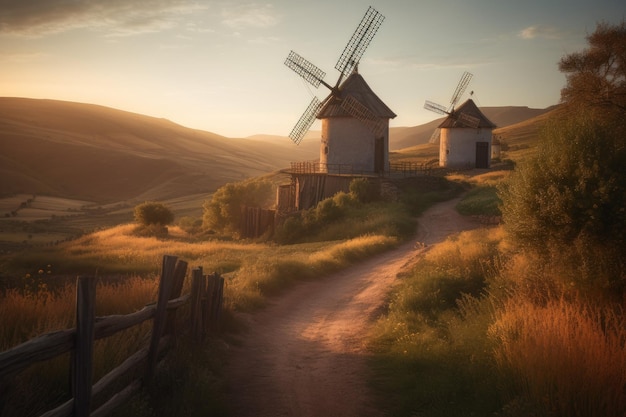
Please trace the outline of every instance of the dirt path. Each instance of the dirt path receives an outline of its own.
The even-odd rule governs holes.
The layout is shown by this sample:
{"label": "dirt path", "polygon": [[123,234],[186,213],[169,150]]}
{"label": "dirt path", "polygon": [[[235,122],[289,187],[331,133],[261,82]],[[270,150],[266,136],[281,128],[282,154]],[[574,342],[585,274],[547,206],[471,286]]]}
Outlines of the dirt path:
{"label": "dirt path", "polygon": [[246,317],[250,327],[241,338],[241,345],[232,347],[232,358],[226,370],[233,417],[295,416],[302,417],[325,416],[359,417],[380,416],[384,414],[374,408],[366,383],[367,373],[363,335],[366,329],[377,316],[389,288],[402,268],[417,257],[423,250],[415,241],[430,245],[444,240],[448,235],[480,226],[477,222],[459,215],[454,209],[457,199],[435,205],[419,218],[418,234],[415,239],[394,250],[318,281],[301,283],[274,300],[262,311]]}

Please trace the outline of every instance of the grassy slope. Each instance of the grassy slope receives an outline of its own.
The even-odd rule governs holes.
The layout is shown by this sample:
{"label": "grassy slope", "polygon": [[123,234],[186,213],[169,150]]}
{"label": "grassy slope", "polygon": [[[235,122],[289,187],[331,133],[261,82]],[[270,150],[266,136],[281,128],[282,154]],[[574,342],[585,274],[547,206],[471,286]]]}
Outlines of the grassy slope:
{"label": "grassy slope", "polygon": [[101,203],[124,200],[140,196],[153,199],[162,199],[203,192],[209,193],[225,183],[259,175],[289,166],[290,160],[311,159],[310,149],[296,147],[290,142],[272,144],[242,139],[230,139],[212,133],[186,128],[166,120],[134,114],[100,106],[58,101],[11,98],[0,98],[0,194],[25,193],[36,193],[95,201]]}

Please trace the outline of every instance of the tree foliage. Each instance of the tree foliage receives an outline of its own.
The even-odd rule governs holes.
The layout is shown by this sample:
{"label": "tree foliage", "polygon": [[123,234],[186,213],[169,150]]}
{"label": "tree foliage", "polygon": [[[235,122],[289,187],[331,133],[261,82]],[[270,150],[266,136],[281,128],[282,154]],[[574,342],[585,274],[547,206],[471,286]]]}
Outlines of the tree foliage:
{"label": "tree foliage", "polygon": [[622,139],[606,126],[589,118],[580,117],[568,120],[555,120],[546,128],[538,149],[538,156],[520,165],[512,175],[509,182],[501,191],[503,219],[510,232],[521,242],[536,248],[542,248],[548,243],[571,244],[577,237],[600,243],[612,242],[617,245],[626,245],[626,155]]}
{"label": "tree foliage", "polygon": [[272,203],[274,196],[272,183],[266,180],[251,181],[227,184],[217,190],[213,195],[210,201],[205,202],[203,216],[203,229],[231,233],[233,233],[237,231],[241,221],[241,211],[243,206],[258,207],[264,207]]}
{"label": "tree foliage", "polygon": [[567,84],[562,90],[562,102],[583,107],[590,110],[613,113],[614,112],[626,113],[626,22],[622,20],[621,24],[612,26],[606,23],[598,24],[595,32],[587,37],[589,47],[585,50],[564,56],[559,63],[559,69],[567,76]]}
{"label": "tree foliage", "polygon": [[134,212],[135,221],[144,226],[156,225],[165,226],[171,224],[174,219],[174,215],[172,211],[162,203],[154,202],[145,202],[135,207]]}
{"label": "tree foliage", "polygon": [[[562,57],[560,68],[567,76],[567,84],[562,91],[563,110],[548,123],[540,138],[537,156],[520,164],[500,193],[504,223],[512,236],[525,246],[539,252],[553,248],[566,252],[571,248],[578,248],[575,257],[581,265],[598,264],[597,253],[612,253],[612,263],[622,265],[626,253],[626,26],[624,22],[613,27],[603,23],[588,37],[589,49]],[[620,279],[624,265],[614,268],[613,278]]]}

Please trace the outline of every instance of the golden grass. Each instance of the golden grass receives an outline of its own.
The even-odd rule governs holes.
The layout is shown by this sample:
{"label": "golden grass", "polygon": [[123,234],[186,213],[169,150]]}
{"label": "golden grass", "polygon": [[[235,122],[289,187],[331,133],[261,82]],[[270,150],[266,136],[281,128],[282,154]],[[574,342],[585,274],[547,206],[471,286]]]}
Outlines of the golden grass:
{"label": "golden grass", "polygon": [[[75,284],[66,284],[52,290],[42,280],[34,287],[28,284],[25,289],[8,289],[0,300],[0,315],[2,324],[0,328],[0,352],[46,332],[70,328],[74,325],[75,315]],[[157,280],[132,277],[111,282],[99,281],[97,285],[96,312],[98,316],[113,314],[126,314],[140,309],[146,304],[156,300]]]}
{"label": "golden grass", "polygon": [[622,311],[618,312],[606,306],[600,306],[576,299],[571,301],[564,298],[551,299],[541,306],[523,297],[512,297],[497,314],[495,323],[490,327],[490,334],[498,343],[495,353],[497,362],[514,380],[519,391],[533,404],[551,412],[556,416],[582,416],[623,417],[626,408],[626,320]]}

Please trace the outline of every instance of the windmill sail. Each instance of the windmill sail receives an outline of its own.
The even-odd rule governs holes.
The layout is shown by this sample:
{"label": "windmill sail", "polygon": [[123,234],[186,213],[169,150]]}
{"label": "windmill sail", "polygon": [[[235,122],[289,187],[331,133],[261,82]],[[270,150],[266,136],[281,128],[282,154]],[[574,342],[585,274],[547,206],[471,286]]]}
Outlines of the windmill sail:
{"label": "windmill sail", "polygon": [[296,124],[289,135],[293,142],[297,145],[301,142],[304,136],[307,132],[315,120],[317,114],[322,104],[317,97],[313,97],[313,98],[309,105]]}
{"label": "windmill sail", "polygon": [[[326,102],[333,98],[339,98],[339,86],[344,77],[351,74],[363,55],[385,18],[373,8],[369,7],[359,25],[344,49],[335,67],[341,73],[334,87],[324,81],[325,72],[292,50],[285,61],[285,65],[316,88],[321,84],[327,87],[332,92],[324,101]],[[317,113],[323,104],[315,97],[292,131],[289,136],[296,144],[300,142],[314,121]],[[368,109],[356,100],[354,102],[346,101],[344,110],[363,123],[374,132],[381,132],[385,124],[371,114],[367,114]],[[382,136],[384,133],[375,133]]]}
{"label": "windmill sail", "polygon": [[465,91],[470,82],[473,75],[467,71],[463,73],[463,74],[454,92],[450,101],[450,106],[448,112],[452,111]]}
{"label": "windmill sail", "polygon": [[341,74],[338,84],[344,76],[349,75],[360,60],[380,26],[384,20],[384,16],[370,6],[359,25],[353,34],[351,38],[337,62],[335,67]]}
{"label": "windmill sail", "polygon": [[371,131],[378,137],[383,136],[386,125],[381,119],[376,117],[369,109],[352,96],[346,96],[341,103],[341,107],[353,117],[360,121]]}
{"label": "windmill sail", "polygon": [[292,50],[285,61],[285,65],[290,68],[308,82],[317,88],[322,83],[326,73],[322,70]]}

